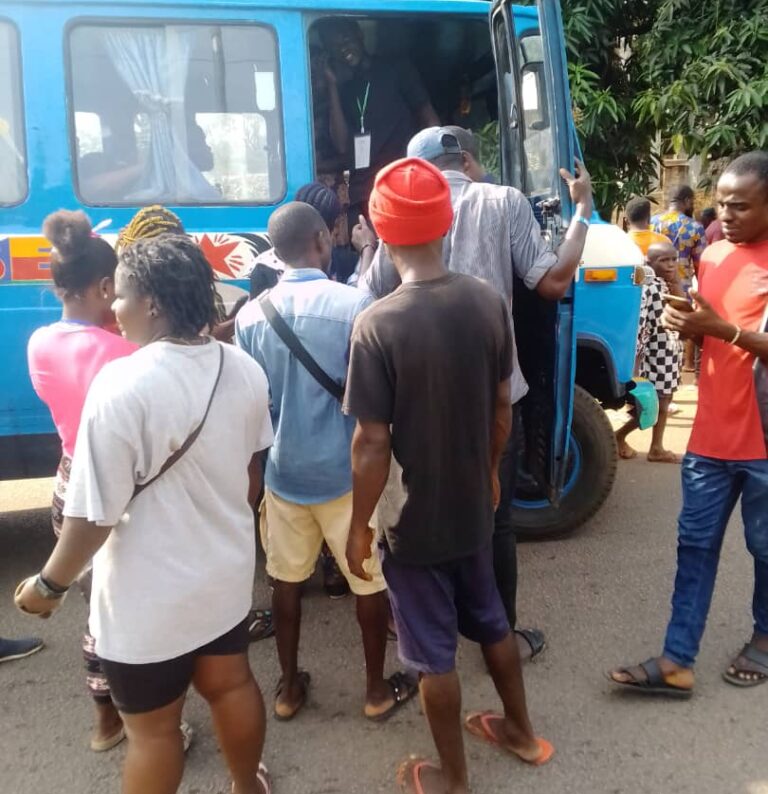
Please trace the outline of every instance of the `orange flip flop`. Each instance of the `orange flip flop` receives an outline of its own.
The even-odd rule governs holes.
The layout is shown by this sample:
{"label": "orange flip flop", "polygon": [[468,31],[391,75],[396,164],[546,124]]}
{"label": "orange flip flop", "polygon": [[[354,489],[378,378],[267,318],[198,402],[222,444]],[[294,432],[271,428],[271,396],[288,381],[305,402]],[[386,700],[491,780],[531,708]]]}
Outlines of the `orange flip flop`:
{"label": "orange flip flop", "polygon": [[514,756],[520,760],[533,766],[543,766],[551,760],[555,752],[554,746],[544,738],[537,737],[536,741],[540,751],[538,756],[532,760],[525,759],[513,750],[501,744],[489,724],[491,720],[500,720],[504,719],[503,715],[492,711],[474,712],[467,715],[464,724],[465,728],[469,733],[485,742]]}
{"label": "orange flip flop", "polygon": [[425,759],[414,756],[411,756],[398,767],[396,779],[401,792],[405,794],[425,794],[420,778],[420,774],[421,770],[426,768],[435,769],[440,769],[437,765]]}

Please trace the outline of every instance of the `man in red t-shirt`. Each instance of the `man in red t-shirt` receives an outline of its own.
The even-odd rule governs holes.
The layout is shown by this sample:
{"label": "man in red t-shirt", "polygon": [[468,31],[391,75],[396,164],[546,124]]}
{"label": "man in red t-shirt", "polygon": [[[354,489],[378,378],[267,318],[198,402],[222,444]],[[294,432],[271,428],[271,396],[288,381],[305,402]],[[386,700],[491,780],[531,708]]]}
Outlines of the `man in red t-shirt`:
{"label": "man in red t-shirt", "polygon": [[717,188],[719,215],[725,239],[705,249],[698,272],[698,291],[691,291],[696,310],[687,311],[667,305],[663,320],[666,327],[687,337],[703,340],[698,410],[682,470],[683,504],[678,527],[678,562],[671,614],[662,655],[636,666],[614,670],[610,675],[613,682],[640,692],[690,696],[694,683],[693,667],[707,619],[725,530],[737,501],[741,498],[746,544],[754,560],[753,636],[724,673],[725,680],[737,686],[751,687],[768,681],[768,449],[768,417],[761,408],[767,398],[756,387],[759,370],[768,363],[768,152],[756,151],[737,158],[724,171]]}

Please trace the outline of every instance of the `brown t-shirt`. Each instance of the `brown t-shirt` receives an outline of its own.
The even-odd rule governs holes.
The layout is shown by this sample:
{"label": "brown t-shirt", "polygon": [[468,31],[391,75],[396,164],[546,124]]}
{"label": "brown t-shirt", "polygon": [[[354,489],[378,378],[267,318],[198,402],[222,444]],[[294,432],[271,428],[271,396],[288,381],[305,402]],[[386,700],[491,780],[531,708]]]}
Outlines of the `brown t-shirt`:
{"label": "brown t-shirt", "polygon": [[360,314],[353,330],[344,410],[361,420],[391,424],[394,458],[402,469],[403,509],[379,526],[393,555],[404,564],[432,565],[474,554],[490,541],[493,529],[493,512],[490,482],[490,456],[496,397],[499,384],[511,376],[513,365],[512,341],[508,311],[502,295],[474,277],[451,273],[436,280],[407,283]]}

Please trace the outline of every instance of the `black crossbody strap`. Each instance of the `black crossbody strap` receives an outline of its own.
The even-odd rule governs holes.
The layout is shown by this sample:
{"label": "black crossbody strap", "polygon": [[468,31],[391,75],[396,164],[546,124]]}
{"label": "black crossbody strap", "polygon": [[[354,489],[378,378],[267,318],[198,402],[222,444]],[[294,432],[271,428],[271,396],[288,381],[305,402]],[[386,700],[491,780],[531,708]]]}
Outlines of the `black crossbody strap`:
{"label": "black crossbody strap", "polygon": [[338,401],[342,403],[344,395],[344,386],[332,379],[320,366],[306,349],[293,331],[278,312],[267,294],[258,299],[267,321],[283,342],[302,365],[317,382]]}
{"label": "black crossbody strap", "polygon": [[189,449],[197,438],[202,430],[207,418],[216,392],[219,384],[222,372],[224,360],[224,349],[221,343],[216,342],[219,348],[219,362],[217,375],[209,398],[203,418],[197,426],[187,438],[179,449],[174,452],[165,462],[156,475],[146,482],[142,484],[136,484],[132,495],[131,500],[135,499],[139,494],[153,483],[179,461]]}

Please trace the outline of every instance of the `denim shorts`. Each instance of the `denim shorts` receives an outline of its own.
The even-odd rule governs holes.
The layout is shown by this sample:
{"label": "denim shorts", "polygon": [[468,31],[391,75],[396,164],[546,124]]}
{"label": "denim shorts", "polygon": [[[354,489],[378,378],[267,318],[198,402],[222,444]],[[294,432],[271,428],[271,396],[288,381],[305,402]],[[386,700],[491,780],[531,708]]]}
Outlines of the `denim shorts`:
{"label": "denim shorts", "polygon": [[406,666],[420,673],[437,675],[452,672],[455,668],[455,658],[459,634],[482,645],[493,645],[510,635],[510,627],[494,578],[492,545],[490,541],[474,555],[431,566],[415,566],[400,563],[385,546],[380,546],[380,554],[398,635],[399,656]]}

